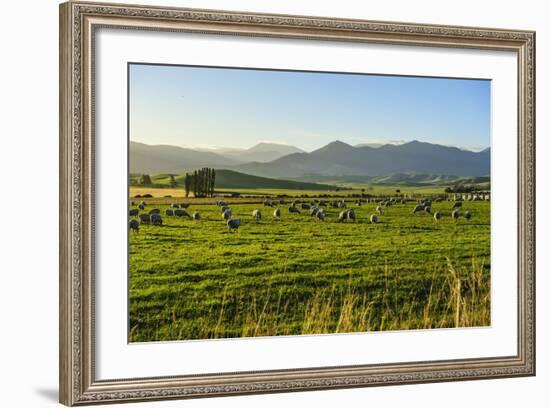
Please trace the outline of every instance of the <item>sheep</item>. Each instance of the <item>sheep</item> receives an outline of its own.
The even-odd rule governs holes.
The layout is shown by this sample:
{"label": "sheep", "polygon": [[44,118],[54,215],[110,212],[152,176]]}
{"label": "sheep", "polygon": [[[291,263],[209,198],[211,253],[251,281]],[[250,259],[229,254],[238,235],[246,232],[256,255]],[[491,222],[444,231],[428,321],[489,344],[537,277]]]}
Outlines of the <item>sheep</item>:
{"label": "sheep", "polygon": [[228,210],[231,211],[229,206],[222,206],[220,209],[222,214],[226,211]]}
{"label": "sheep", "polygon": [[302,209],[307,210],[311,209],[311,205],[307,203],[302,203],[301,206]]}
{"label": "sheep", "polygon": [[137,209],[130,209],[129,212],[129,216],[138,216],[139,212],[139,210]]}
{"label": "sheep", "polygon": [[338,222],[342,222],[347,220],[351,220],[355,221],[356,219],[355,213],[352,209],[341,211],[338,217]]}
{"label": "sheep", "polygon": [[143,204],[139,204],[138,207],[139,210],[144,210],[145,208],[145,206]]}
{"label": "sheep", "polygon": [[462,207],[462,201],[457,201],[453,204],[452,209],[453,210],[454,210],[458,208]]}
{"label": "sheep", "polygon": [[262,215],[260,210],[259,209],[255,209],[254,211],[253,209],[252,215],[256,220],[257,221],[261,220]]}
{"label": "sheep", "polygon": [[348,211],[344,210],[340,212],[337,220],[338,222],[342,222],[346,220],[347,218],[347,212]]}
{"label": "sheep", "polygon": [[200,221],[201,217],[199,212],[195,211],[193,214],[193,220],[198,221]]}
{"label": "sheep", "polygon": [[377,206],[376,211],[380,214],[382,214],[382,208],[379,204],[379,206]]}
{"label": "sheep", "polygon": [[466,212],[465,210],[464,217],[467,221],[468,220],[471,218],[471,214],[470,211],[467,210]]}
{"label": "sheep", "polygon": [[130,230],[134,231],[135,234],[139,233],[139,228],[140,224],[139,221],[135,220],[136,219],[131,219],[129,222],[129,226]]}
{"label": "sheep", "polygon": [[171,206],[171,208],[176,209],[176,208],[180,208],[180,205],[176,203],[172,203]]}
{"label": "sheep", "polygon": [[412,214],[414,214],[418,212],[425,211],[425,206],[423,204],[419,204],[415,206],[412,212]]}
{"label": "sheep", "polygon": [[240,219],[230,219],[227,221],[227,225],[230,233],[232,230],[236,230],[239,228],[240,224]]}
{"label": "sheep", "polygon": [[263,205],[268,207],[272,207],[273,205],[272,201],[267,199],[265,201],[264,199]]}
{"label": "sheep", "polygon": [[141,224],[150,224],[151,220],[151,216],[148,214],[140,214],[139,216]]}
{"label": "sheep", "polygon": [[457,210],[453,210],[451,216],[454,221],[457,221],[460,215],[460,212]]}
{"label": "sheep", "polygon": [[326,207],[327,205],[326,201],[322,200],[320,200],[318,205],[320,206],[318,207]]}
{"label": "sheep", "polygon": [[434,219],[437,223],[441,218],[441,213],[439,211],[435,211],[433,217],[434,215]]}
{"label": "sheep", "polygon": [[179,204],[180,208],[185,209],[187,209],[190,205],[190,203],[181,203]]}
{"label": "sheep", "polygon": [[274,218],[280,218],[281,214],[281,212],[279,208],[276,208],[273,213]]}
{"label": "sheep", "polygon": [[316,215],[319,210],[317,207],[312,207],[310,210],[310,216],[315,217],[313,216],[317,216]]}
{"label": "sheep", "polygon": [[321,209],[317,211],[315,215],[318,220],[323,221],[324,221],[326,214],[324,210],[322,209]]}
{"label": "sheep", "polygon": [[191,218],[191,217],[185,210],[181,209],[175,209],[174,211],[174,215],[178,217],[186,217]]}
{"label": "sheep", "polygon": [[289,213],[300,213],[300,210],[296,207],[291,205],[288,210],[289,210]]}
{"label": "sheep", "polygon": [[159,214],[153,213],[155,214],[151,214],[151,224],[157,226],[162,225],[163,220],[162,219],[161,215]]}
{"label": "sheep", "polygon": [[220,201],[216,201],[216,205],[221,207],[223,206],[227,206],[227,203],[225,201],[219,200]]}
{"label": "sheep", "polygon": [[174,210],[170,209],[166,209],[165,211],[165,215],[168,216],[174,216]]}
{"label": "sheep", "polygon": [[149,215],[153,215],[154,214],[159,215],[160,213],[160,209],[156,208],[154,209],[152,209],[149,211]]}
{"label": "sheep", "polygon": [[426,213],[431,214],[431,206],[425,206],[424,210],[425,210]]}
{"label": "sheep", "polygon": [[371,214],[370,218],[370,222],[373,223],[378,223],[378,216],[375,214]]}
{"label": "sheep", "polygon": [[145,201],[141,201],[140,204],[141,205],[145,207],[146,205],[147,207],[147,203]]}
{"label": "sheep", "polygon": [[232,214],[231,210],[229,209],[225,210],[222,214],[222,219],[226,221],[230,219]]}

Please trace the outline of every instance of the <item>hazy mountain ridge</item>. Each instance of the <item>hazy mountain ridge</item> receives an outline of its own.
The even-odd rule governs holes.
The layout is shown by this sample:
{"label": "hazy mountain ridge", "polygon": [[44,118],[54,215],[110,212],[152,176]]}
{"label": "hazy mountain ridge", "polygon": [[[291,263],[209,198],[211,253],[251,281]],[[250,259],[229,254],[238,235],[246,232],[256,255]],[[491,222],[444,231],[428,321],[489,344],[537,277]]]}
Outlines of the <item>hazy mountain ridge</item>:
{"label": "hazy mountain ridge", "polygon": [[353,146],[340,141],[335,141],[309,153],[304,152],[292,146],[262,143],[245,150],[250,157],[262,157],[266,159],[276,147],[276,154],[283,154],[282,149],[290,153],[269,161],[257,160],[245,163],[240,162],[246,156],[240,150],[231,157],[210,151],[204,151],[165,145],[152,146],[140,143],[130,142],[130,173],[165,173],[179,174],[200,167],[210,167],[228,169],[251,175],[276,179],[301,180],[320,178],[370,177],[403,174],[415,175],[422,174],[435,175],[439,177],[449,176],[462,177],[489,176],[490,170],[490,147],[478,153],[457,148],[416,141],[400,144],[388,144],[378,147],[364,146]]}
{"label": "hazy mountain ridge", "polygon": [[272,161],[292,153],[300,153],[304,151],[294,146],[268,142],[260,142],[248,149],[228,148],[221,147],[204,149],[201,151],[207,151],[218,154],[236,161],[244,163],[251,162],[267,162]]}
{"label": "hazy mountain ridge", "polygon": [[484,176],[490,174],[490,149],[477,153],[456,148],[415,141],[399,145],[388,144],[377,148],[367,146],[355,147],[340,141],[336,141],[309,153],[295,154],[286,156],[268,163],[249,163],[235,167],[241,172],[269,177],[288,178],[295,178],[312,174],[324,176],[348,176],[365,175],[372,176],[396,173],[420,173],[461,176]]}

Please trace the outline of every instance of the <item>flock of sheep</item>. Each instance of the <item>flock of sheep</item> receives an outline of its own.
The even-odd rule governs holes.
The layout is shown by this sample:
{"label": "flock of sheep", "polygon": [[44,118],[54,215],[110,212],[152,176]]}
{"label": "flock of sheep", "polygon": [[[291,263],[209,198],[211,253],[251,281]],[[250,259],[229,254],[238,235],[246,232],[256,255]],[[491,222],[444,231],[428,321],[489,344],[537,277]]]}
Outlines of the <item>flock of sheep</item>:
{"label": "flock of sheep", "polygon": [[[297,199],[290,203],[287,211],[291,214],[298,214],[305,212],[318,221],[324,221],[327,216],[326,207],[341,209],[336,222],[356,222],[356,214],[353,208],[347,208],[348,203],[345,199],[331,200],[314,199],[310,201],[304,201]],[[147,204],[144,200],[137,204],[133,201],[129,205],[137,207],[129,209],[129,228],[137,234],[141,224],[159,226],[163,224],[163,220],[160,209],[156,208],[146,211]],[[353,202],[358,207],[368,203],[377,203],[376,212],[370,215],[369,222],[375,224],[379,222],[379,216],[383,214],[383,209],[399,204],[406,204],[407,200],[403,198],[386,198],[382,200],[370,199],[358,199]],[[191,214],[185,210],[191,205],[188,203],[173,203],[170,208],[166,209],[164,215],[168,217],[185,217],[195,221],[200,221],[201,217],[199,212],[195,211]],[[229,232],[237,230],[241,224],[241,220],[233,217],[233,211],[225,201],[219,200],[214,203],[220,208],[222,220],[226,222]],[[418,201],[411,214],[424,213],[432,215],[432,201],[439,202],[444,200],[440,197],[433,199],[423,199]],[[467,209],[462,215],[461,211],[464,200],[460,197],[455,200],[451,209],[451,219],[456,222],[461,215],[468,221],[472,215]],[[287,204],[284,200],[273,200],[267,199],[263,202],[263,206],[273,208],[273,219],[281,219],[281,210],[278,206]],[[258,223],[262,218],[262,213],[260,209],[253,209],[252,216]],[[435,222],[439,222],[442,217],[441,211],[434,211],[433,216]]]}

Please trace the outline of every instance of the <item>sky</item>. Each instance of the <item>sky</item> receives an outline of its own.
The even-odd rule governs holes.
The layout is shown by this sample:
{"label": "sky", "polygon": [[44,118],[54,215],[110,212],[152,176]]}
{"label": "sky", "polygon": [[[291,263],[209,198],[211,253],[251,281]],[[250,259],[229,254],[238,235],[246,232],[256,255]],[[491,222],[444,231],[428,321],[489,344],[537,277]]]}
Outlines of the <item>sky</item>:
{"label": "sky", "polygon": [[129,64],[129,102],[130,140],[150,144],[166,144],[187,147],[213,148],[218,147],[248,148],[260,142],[272,142],[292,145],[309,152],[336,140],[354,145],[364,143],[401,143],[415,140],[452,146],[473,150],[480,150],[490,146],[490,129],[491,81],[483,80],[413,77],[225,68]]}

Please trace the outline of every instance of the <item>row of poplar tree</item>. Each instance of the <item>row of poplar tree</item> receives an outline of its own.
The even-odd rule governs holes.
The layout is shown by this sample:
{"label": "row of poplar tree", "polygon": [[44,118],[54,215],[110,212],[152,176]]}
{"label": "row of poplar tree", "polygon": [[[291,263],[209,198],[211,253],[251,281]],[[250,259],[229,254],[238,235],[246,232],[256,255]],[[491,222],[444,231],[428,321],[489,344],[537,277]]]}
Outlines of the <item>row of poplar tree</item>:
{"label": "row of poplar tree", "polygon": [[215,170],[212,168],[201,168],[203,169],[196,170],[192,173],[186,173],[185,182],[185,194],[187,198],[190,192],[193,192],[194,197],[211,197],[214,195],[214,191],[216,174]]}

